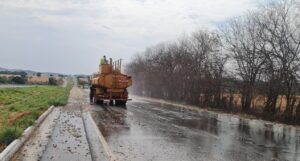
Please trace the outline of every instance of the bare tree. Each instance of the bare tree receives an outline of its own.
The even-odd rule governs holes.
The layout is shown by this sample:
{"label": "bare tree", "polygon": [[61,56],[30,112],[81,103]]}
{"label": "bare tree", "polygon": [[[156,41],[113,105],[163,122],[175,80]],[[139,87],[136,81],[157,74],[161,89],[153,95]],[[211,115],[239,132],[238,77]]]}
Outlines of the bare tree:
{"label": "bare tree", "polygon": [[262,67],[266,61],[266,60],[263,54],[265,46],[265,43],[257,36],[261,33],[261,29],[256,23],[256,18],[257,14],[254,12],[249,12],[246,16],[238,19],[233,19],[229,24],[226,29],[223,29],[224,38],[226,43],[227,49],[232,53],[232,58],[236,61],[237,65],[237,74],[242,80],[241,90],[242,100],[241,98],[242,106],[243,111],[249,111],[253,97],[255,86],[259,76]]}
{"label": "bare tree", "polygon": [[[132,89],[135,94],[146,96],[178,101],[196,105],[214,107],[237,111],[238,102],[234,96],[237,92],[241,94],[241,100],[242,112],[250,112],[261,116],[266,119],[271,119],[280,116],[283,121],[293,120],[294,121],[300,120],[300,101],[297,97],[300,91],[299,85],[300,59],[300,3],[292,0],[283,0],[275,3],[263,6],[257,10],[251,11],[241,17],[232,19],[228,24],[221,29],[221,35],[218,31],[200,30],[194,33],[190,36],[183,37],[174,42],[162,43],[148,48],[144,51],[136,55],[132,61],[127,67],[127,73],[133,76],[134,84]],[[261,110],[257,110],[254,103],[258,95],[264,100]],[[279,99],[286,99],[285,109],[283,113],[278,109]],[[233,66],[231,63],[226,63],[235,62]],[[230,96],[228,100],[228,93]]]}
{"label": "bare tree", "polygon": [[278,4],[274,5],[265,7],[263,14],[264,17],[260,19],[259,24],[260,27],[263,28],[263,32],[260,36],[268,45],[268,50],[271,52],[266,52],[266,56],[268,63],[266,67],[267,71],[266,72],[269,79],[268,81],[270,85],[268,92],[268,100],[266,106],[266,111],[274,111],[278,95],[281,93],[285,96],[286,102],[286,107],[285,112],[286,118],[292,118],[296,100],[295,94],[298,92],[298,81],[299,75],[298,75],[300,63],[300,38],[299,29],[300,25],[299,16],[299,9],[294,1],[282,1]]}

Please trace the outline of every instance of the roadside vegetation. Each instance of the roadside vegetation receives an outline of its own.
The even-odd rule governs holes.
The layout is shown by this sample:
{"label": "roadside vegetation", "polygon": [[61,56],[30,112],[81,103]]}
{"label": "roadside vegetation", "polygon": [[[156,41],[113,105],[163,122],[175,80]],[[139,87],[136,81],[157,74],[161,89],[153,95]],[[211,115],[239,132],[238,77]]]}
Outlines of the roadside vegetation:
{"label": "roadside vegetation", "polygon": [[4,71],[0,71],[0,84],[25,84],[27,81],[26,77],[27,73],[25,72],[16,72]]}
{"label": "roadside vegetation", "polygon": [[137,95],[159,98],[205,107],[220,109],[228,112],[249,114],[256,117],[273,121],[278,121],[291,124],[300,124],[300,101],[299,97],[300,65],[300,14],[299,1],[285,0],[277,2],[272,2],[257,9],[248,12],[243,16],[231,19],[217,30],[212,31],[208,30],[200,30],[189,36],[181,38],[176,41],[163,43],[150,47],[143,52],[137,54],[133,61],[127,66],[127,73],[133,76],[134,80],[134,85],[131,91]]}
{"label": "roadside vegetation", "polygon": [[35,74],[29,74],[29,76],[26,72],[22,71],[0,71],[0,85],[3,84],[21,84],[40,85],[59,85],[63,84],[63,79],[67,77],[65,75],[57,74],[59,75],[47,74],[41,75],[43,74],[39,72]]}
{"label": "roadside vegetation", "polygon": [[67,77],[63,75],[57,75],[55,76],[51,74],[49,75],[43,75],[40,73],[35,74],[37,75],[32,76],[28,76],[26,77],[27,79],[27,83],[25,84],[36,85],[62,85],[64,81],[62,80]]}
{"label": "roadside vegetation", "polygon": [[28,87],[26,88],[14,88],[0,89],[0,151],[12,141],[17,138],[21,136],[22,132],[28,127],[32,125],[39,116],[48,109],[51,105],[60,106],[66,105],[68,101],[69,92],[73,85],[72,80],[69,78],[67,87],[51,86]]}

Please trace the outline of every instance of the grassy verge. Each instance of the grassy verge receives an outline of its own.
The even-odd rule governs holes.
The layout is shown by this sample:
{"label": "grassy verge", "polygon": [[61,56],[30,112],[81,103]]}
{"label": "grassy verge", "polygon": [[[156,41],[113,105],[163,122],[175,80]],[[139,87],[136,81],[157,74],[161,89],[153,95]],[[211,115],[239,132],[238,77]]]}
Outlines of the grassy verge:
{"label": "grassy verge", "polygon": [[30,87],[24,88],[14,88],[0,89],[0,151],[2,151],[5,146],[15,139],[21,136],[23,131],[28,127],[32,125],[39,116],[48,109],[50,105],[61,106],[66,105],[68,101],[69,92],[73,85],[70,79],[66,88],[55,86]]}

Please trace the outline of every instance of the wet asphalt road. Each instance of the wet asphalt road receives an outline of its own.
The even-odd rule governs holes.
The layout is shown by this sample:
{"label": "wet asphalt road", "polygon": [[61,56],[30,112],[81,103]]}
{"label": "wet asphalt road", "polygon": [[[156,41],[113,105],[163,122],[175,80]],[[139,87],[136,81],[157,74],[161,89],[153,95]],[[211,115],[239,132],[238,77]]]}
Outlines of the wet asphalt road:
{"label": "wet asphalt road", "polygon": [[239,119],[239,117],[225,114],[220,114],[203,111],[197,112],[169,105],[134,98],[132,101],[128,103],[126,109],[120,107],[92,105],[91,108],[92,114],[100,129],[114,153],[120,161],[218,161],[250,161],[254,160],[265,161],[280,161],[285,160],[300,161],[300,128],[278,124],[274,124],[258,120]]}

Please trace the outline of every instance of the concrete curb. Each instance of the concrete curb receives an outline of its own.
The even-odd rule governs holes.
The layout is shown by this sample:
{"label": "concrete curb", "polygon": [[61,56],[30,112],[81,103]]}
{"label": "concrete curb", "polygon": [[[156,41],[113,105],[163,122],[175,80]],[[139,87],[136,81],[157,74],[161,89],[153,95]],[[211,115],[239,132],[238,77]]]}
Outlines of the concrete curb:
{"label": "concrete curb", "polygon": [[20,148],[29,138],[33,132],[45,119],[53,110],[54,108],[54,106],[50,106],[50,108],[41,115],[35,122],[35,124],[27,128],[23,133],[21,138],[17,139],[16,139],[5,148],[0,154],[0,161],[9,161],[13,156]]}
{"label": "concrete curb", "polygon": [[95,122],[90,113],[91,112],[87,112],[87,119],[89,119],[91,123],[94,128],[95,130],[96,128],[96,134],[98,137],[106,154],[107,155],[107,159],[110,161],[117,161],[117,158],[113,153],[111,149],[106,141],[104,137],[98,128],[98,127]]}

